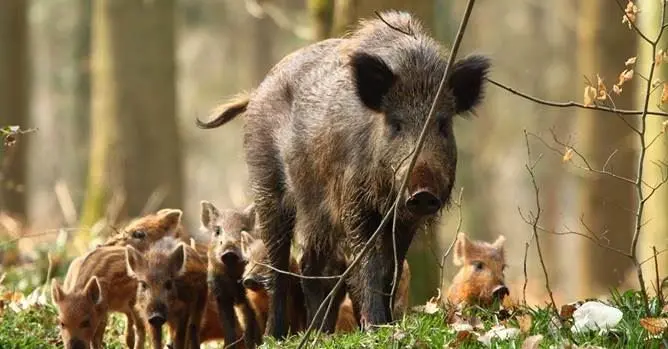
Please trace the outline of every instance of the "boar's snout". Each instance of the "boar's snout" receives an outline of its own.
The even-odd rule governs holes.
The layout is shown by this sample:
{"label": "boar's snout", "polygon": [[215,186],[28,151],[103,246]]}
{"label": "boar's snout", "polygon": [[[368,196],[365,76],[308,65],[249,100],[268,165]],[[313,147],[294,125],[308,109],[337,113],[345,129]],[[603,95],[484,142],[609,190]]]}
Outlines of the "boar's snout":
{"label": "boar's snout", "polygon": [[236,266],[240,264],[242,260],[241,256],[238,251],[237,251],[233,249],[229,250],[223,251],[220,257],[221,262],[225,265],[229,267]]}
{"label": "boar's snout", "polygon": [[423,216],[430,215],[434,214],[439,211],[442,206],[442,202],[435,194],[430,191],[426,189],[420,189],[411,194],[408,198],[405,203],[408,210],[413,214],[419,216]]}
{"label": "boar's snout", "polygon": [[503,300],[504,297],[509,296],[509,289],[504,285],[499,285],[493,289],[492,294],[493,298],[500,301]]}
{"label": "boar's snout", "polygon": [[155,313],[150,314],[148,320],[149,324],[154,327],[161,327],[166,321],[165,315],[158,312],[153,312]]}
{"label": "boar's snout", "polygon": [[79,339],[71,339],[66,347],[70,349],[86,349],[86,343]]}

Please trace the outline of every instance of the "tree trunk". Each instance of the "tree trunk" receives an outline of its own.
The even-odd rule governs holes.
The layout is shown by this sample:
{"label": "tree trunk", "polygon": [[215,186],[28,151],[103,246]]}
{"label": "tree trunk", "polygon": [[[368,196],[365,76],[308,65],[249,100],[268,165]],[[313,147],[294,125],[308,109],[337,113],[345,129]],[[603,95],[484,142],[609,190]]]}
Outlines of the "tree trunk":
{"label": "tree trunk", "polygon": [[[620,22],[621,13],[614,4],[598,0],[592,0],[581,3],[580,18],[578,30],[579,40],[578,76],[585,74],[596,87],[596,72],[602,77],[609,92],[623,68],[626,59],[635,55],[635,34]],[[612,246],[625,250],[629,244],[634,221],[635,195],[632,186],[605,175],[586,173],[580,194],[580,203],[582,214],[586,227],[580,225],[579,230],[588,235],[587,228],[598,235],[603,234],[603,243],[608,240]],[[583,152],[592,166],[599,169],[605,164],[611,153],[618,151],[608,165],[608,170],[618,175],[634,179],[636,155],[635,138],[633,132],[619,117],[612,114],[579,110],[577,116],[578,150]],[[580,263],[582,271],[580,285],[587,287],[580,291],[580,296],[592,296],[592,291],[605,292],[610,287],[614,287],[620,284],[629,265],[629,261],[624,257],[599,247],[583,239],[579,242],[585,259]],[[611,92],[616,106],[623,107],[631,105],[633,96],[628,85],[625,92],[618,96]],[[627,122],[634,123],[633,117],[624,117]]]}
{"label": "tree trunk", "polygon": [[174,0],[137,1],[133,0],[96,0],[93,6],[92,81],[92,100],[91,147],[88,190],[82,221],[83,225],[92,225],[105,214],[104,210],[112,197],[121,198],[123,203],[119,204],[118,217],[109,217],[111,225],[118,219],[141,214],[149,201],[153,202],[148,208],[154,210],[160,207],[180,207],[182,196],[181,142],[177,127],[176,113],[174,25]]}
{"label": "tree trunk", "polygon": [[[0,127],[17,125],[23,128],[28,128],[28,105],[29,93],[28,68],[29,64],[27,38],[27,1],[21,0],[2,0],[0,4]],[[1,152],[0,175],[0,209],[22,220],[26,218],[26,197],[25,193],[26,173],[26,152],[27,146],[26,137],[19,136],[16,143],[12,146],[4,146]]]}
{"label": "tree trunk", "polygon": [[[668,229],[668,219],[666,215],[668,208],[668,190],[664,188],[658,190],[646,205],[646,209],[642,221],[647,223],[643,226],[638,245],[638,255],[640,260],[644,260],[653,256],[652,251],[654,245],[658,252],[667,248],[666,233]],[[649,185],[657,186],[667,174],[665,168],[661,168],[656,164],[667,164],[668,148],[663,123],[665,119],[648,116],[647,120],[645,140],[648,145],[658,134],[659,138],[648,149],[644,163],[644,179]],[[637,24],[642,32],[652,40],[656,38],[660,27],[661,2],[643,1],[640,5],[642,10],[639,14]],[[643,40],[638,40],[638,52],[636,73],[648,77],[651,63],[653,59],[651,46]],[[644,106],[647,85],[645,80],[639,79],[637,75],[634,79],[633,87],[635,94],[635,109],[643,110]],[[656,288],[654,261],[646,263],[643,267],[646,284],[651,291]],[[653,81],[668,82],[668,68],[665,62],[655,68]],[[649,105],[649,111],[661,111],[656,107],[661,103],[662,93],[662,87],[660,87],[650,96]],[[660,276],[665,275],[665,269],[668,265],[668,254],[664,253],[657,256]],[[656,50],[665,49],[668,44],[668,36],[665,32]],[[648,195],[651,189],[644,187],[644,196]],[[668,104],[664,103],[662,106],[664,111]],[[630,277],[635,278],[635,272]]]}

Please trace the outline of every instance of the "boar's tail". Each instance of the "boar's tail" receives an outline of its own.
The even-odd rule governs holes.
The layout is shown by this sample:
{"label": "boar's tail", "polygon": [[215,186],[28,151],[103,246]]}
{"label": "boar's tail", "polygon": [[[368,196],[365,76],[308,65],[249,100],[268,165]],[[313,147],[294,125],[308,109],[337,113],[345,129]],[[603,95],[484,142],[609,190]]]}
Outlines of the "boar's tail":
{"label": "boar's tail", "polygon": [[250,98],[250,93],[245,92],[239,94],[231,99],[230,101],[219,106],[210,114],[212,117],[210,121],[203,121],[196,117],[196,127],[203,129],[209,129],[216,128],[223,125],[237,116],[245,112]]}

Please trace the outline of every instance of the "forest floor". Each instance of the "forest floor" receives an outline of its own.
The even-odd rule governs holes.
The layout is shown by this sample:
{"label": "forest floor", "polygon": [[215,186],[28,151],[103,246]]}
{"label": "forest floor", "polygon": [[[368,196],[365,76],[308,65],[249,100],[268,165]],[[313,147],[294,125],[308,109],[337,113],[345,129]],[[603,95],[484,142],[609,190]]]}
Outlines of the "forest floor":
{"label": "forest floor", "polygon": [[[311,344],[316,334],[311,335],[308,348],[528,348],[668,348],[668,307],[663,307],[661,299],[655,298],[650,300],[649,316],[644,308],[641,295],[636,291],[628,291],[622,294],[613,292],[607,300],[583,302],[560,306],[559,315],[550,307],[528,307],[510,304],[499,305],[493,310],[470,308],[463,312],[445,309],[435,297],[424,305],[413,308],[411,312],[392,325],[378,327],[372,332],[356,332],[339,335],[320,335],[316,344]],[[62,348],[57,325],[57,311],[50,301],[50,296],[42,287],[28,295],[0,288],[0,349]],[[124,348],[122,342],[125,320],[118,314],[113,313],[105,335],[105,348]],[[266,337],[263,348],[297,348],[303,336],[296,335],[280,343]],[[594,321],[599,328],[579,331],[575,330],[582,322]],[[206,348],[223,348],[223,345],[207,344]]]}

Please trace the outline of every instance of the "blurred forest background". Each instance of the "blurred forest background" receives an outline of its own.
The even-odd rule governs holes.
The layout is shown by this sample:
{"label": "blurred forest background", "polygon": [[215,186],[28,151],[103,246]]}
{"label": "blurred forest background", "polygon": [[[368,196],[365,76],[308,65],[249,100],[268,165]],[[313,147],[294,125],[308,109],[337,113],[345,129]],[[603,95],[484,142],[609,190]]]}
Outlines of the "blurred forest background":
{"label": "blurred forest background", "polygon": [[[0,210],[0,275],[6,273],[5,282],[25,291],[45,282],[50,252],[55,275],[62,276],[71,257],[92,247],[129,218],[164,207],[183,208],[188,229],[199,227],[199,200],[210,200],[220,207],[242,207],[250,202],[242,145],[243,116],[215,131],[198,130],[193,122],[232,94],[255,87],[274,64],[295,49],[327,37],[341,35],[360,18],[373,16],[374,11],[391,8],[413,11],[445,46],[452,42],[465,2],[448,0],[0,0],[0,125],[37,130],[19,135],[9,130],[16,143],[2,148]],[[499,233],[507,236],[507,281],[514,296],[522,296],[524,248],[533,233],[520,214],[535,210],[535,194],[526,168],[527,154],[524,130],[540,136],[529,138],[534,158],[543,155],[535,170],[543,213],[539,224],[547,230],[602,234],[602,241],[627,251],[633,230],[636,194],[632,185],[582,169],[563,161],[553,137],[572,145],[599,169],[616,150],[608,168],[621,175],[634,176],[639,153],[626,122],[637,123],[637,119],[580,109],[554,108],[532,103],[489,84],[484,103],[473,118],[459,118],[455,125],[459,151],[458,174],[454,195],[463,190],[461,230],[478,239],[493,240]],[[484,53],[493,59],[491,78],[545,99],[581,101],[585,78],[595,81],[597,72],[611,87],[629,58],[638,55],[637,74],[649,69],[652,56],[622,20],[623,14],[614,0],[482,0],[477,2],[459,54]],[[635,287],[630,261],[575,234],[540,234],[557,303],[605,293],[611,287]],[[413,303],[422,303],[435,293],[439,285],[439,259],[457,232],[458,209],[453,206],[436,230],[419,236],[410,249]],[[667,247],[668,190],[660,189],[649,203],[640,255],[649,257],[651,245],[661,251]],[[532,246],[527,260],[529,301],[545,301],[543,276]],[[614,100],[619,108],[636,109],[642,107],[644,82],[635,77]],[[660,0],[637,0],[643,13],[637,25],[649,32],[657,28],[650,21]],[[646,161],[665,160],[668,144],[660,137]],[[456,269],[447,258],[445,286]],[[663,125],[650,119],[648,126],[656,134]],[[668,257],[659,257],[661,271],[668,265]],[[648,165],[647,172],[660,176],[659,168]]]}

